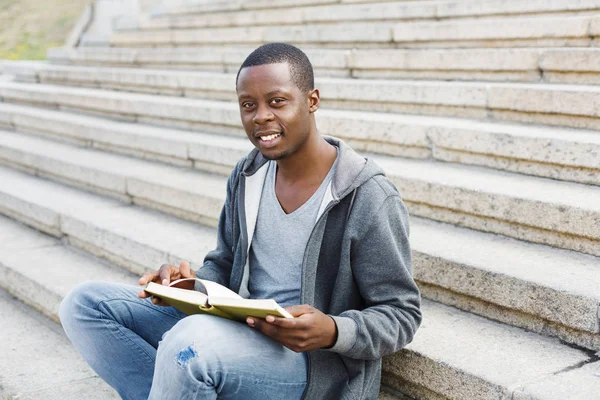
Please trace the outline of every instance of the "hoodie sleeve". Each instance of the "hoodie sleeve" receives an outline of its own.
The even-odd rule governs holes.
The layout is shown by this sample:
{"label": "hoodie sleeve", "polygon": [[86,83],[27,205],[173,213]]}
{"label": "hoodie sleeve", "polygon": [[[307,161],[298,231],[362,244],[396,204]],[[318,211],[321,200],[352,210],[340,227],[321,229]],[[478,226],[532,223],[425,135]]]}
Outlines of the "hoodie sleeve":
{"label": "hoodie sleeve", "polygon": [[352,251],[352,269],[359,291],[365,302],[365,308],[361,310],[349,310],[333,317],[338,330],[338,337],[334,347],[327,349],[350,358],[372,360],[397,351],[411,342],[421,321],[420,294],[412,275],[411,251],[408,239],[409,234],[408,213],[398,194],[394,194],[387,197],[377,212],[373,214],[370,223],[358,239]]}
{"label": "hoodie sleeve", "polygon": [[203,265],[196,272],[197,278],[216,282],[224,286],[229,287],[230,278],[234,256],[233,250],[234,246],[234,222],[235,204],[234,200],[240,172],[245,161],[245,158],[240,160],[228,178],[226,200],[221,211],[218,224],[216,248],[206,254]]}

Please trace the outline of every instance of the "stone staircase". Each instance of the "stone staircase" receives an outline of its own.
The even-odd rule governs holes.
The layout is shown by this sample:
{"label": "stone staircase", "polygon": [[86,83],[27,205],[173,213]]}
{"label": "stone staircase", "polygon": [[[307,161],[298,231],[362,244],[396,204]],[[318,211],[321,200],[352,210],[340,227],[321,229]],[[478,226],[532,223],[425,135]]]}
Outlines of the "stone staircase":
{"label": "stone staircase", "polygon": [[439,399],[584,400],[600,398],[600,337],[600,118],[600,51],[594,48],[600,28],[600,0],[557,1],[471,0],[436,1],[276,0],[239,1],[197,0],[142,17],[136,29],[115,31],[108,46],[67,48],[50,51],[48,62],[4,62],[0,64],[0,222],[1,317],[8,329],[1,334],[0,397],[27,399],[118,398],[76,355],[56,323],[59,300],[78,282],[94,278],[135,284],[138,275],[161,264],[188,260],[197,265],[215,244],[217,219],[224,199],[226,177],[237,160],[252,148],[242,131],[234,89],[235,72],[247,54],[261,42],[286,41],[304,47],[314,66],[323,99],[316,118],[321,133],[342,138],[380,164],[399,189],[410,211],[415,278],[423,292],[424,321],[414,341],[403,351],[385,358],[381,399]]}

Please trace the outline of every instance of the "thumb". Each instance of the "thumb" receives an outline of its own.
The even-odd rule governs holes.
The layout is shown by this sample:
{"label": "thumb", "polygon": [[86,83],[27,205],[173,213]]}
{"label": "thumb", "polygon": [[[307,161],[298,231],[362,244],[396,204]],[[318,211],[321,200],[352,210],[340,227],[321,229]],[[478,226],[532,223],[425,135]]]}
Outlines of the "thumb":
{"label": "thumb", "polygon": [[180,262],[180,266],[179,270],[180,274],[183,278],[191,278],[195,277],[195,274],[191,269],[189,262],[185,261]]}
{"label": "thumb", "polygon": [[285,307],[285,310],[289,312],[292,316],[297,317],[298,317],[302,315],[312,313],[315,309],[309,305],[305,304],[301,305],[299,305],[289,306]]}

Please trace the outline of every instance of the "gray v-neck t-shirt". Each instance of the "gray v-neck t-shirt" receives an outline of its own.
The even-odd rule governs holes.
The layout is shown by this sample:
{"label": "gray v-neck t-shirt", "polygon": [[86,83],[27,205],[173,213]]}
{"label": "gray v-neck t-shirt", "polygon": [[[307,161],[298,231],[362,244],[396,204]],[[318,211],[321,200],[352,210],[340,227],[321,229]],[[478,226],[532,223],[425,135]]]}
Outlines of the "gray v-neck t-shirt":
{"label": "gray v-neck t-shirt", "polygon": [[304,254],[307,243],[316,221],[317,215],[327,187],[331,181],[337,162],[337,158],[331,169],[315,193],[299,208],[288,214],[283,210],[276,196],[275,185],[277,166],[276,161],[269,161],[268,169],[263,187],[256,226],[249,254],[249,266],[250,270],[248,286],[251,298],[258,299],[275,299],[282,307],[300,304],[301,294],[301,273]]}

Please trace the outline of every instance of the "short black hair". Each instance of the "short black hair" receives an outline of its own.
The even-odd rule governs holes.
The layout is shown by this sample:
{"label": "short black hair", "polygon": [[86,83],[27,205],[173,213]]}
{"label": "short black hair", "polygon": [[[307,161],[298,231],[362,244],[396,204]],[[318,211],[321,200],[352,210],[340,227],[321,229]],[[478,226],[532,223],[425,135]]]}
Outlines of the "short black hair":
{"label": "short black hair", "polygon": [[292,82],[301,90],[306,93],[314,89],[314,75],[312,65],[305,53],[295,46],[283,43],[270,43],[261,46],[254,50],[245,60],[238,71],[236,78],[236,87],[241,70],[247,67],[279,63],[288,63]]}

